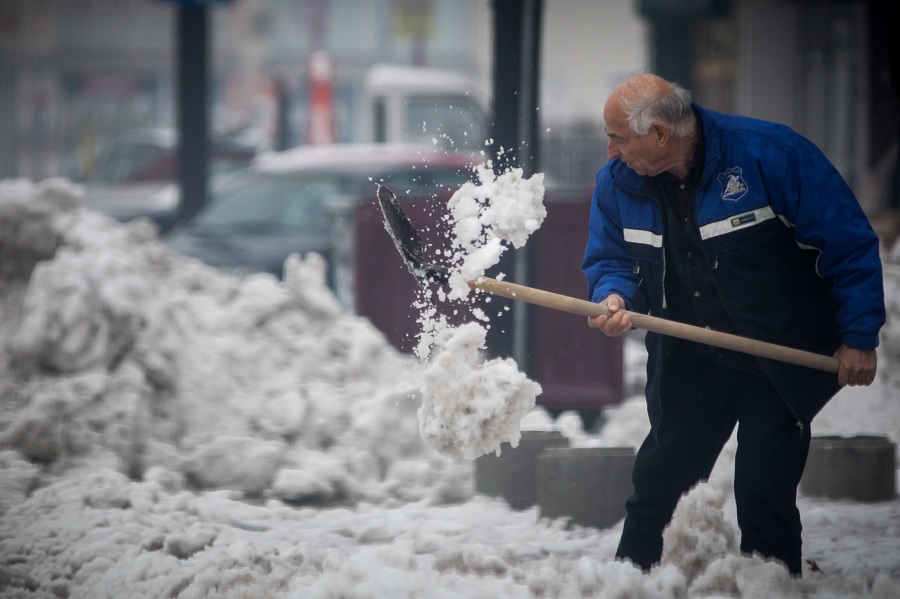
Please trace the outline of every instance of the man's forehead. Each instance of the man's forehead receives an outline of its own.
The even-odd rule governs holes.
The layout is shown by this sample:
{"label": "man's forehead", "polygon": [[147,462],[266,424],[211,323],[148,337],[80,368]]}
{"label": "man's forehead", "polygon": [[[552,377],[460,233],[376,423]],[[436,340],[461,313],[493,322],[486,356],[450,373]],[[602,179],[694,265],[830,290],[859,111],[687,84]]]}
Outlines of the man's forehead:
{"label": "man's forehead", "polygon": [[615,112],[608,112],[604,114],[604,128],[608,136],[616,136],[621,137],[627,135],[627,125],[624,113],[617,111]]}
{"label": "man's forehead", "polygon": [[612,122],[614,123],[625,118],[625,114],[624,109],[616,97],[610,97],[605,106],[603,112],[604,120],[608,123]]}

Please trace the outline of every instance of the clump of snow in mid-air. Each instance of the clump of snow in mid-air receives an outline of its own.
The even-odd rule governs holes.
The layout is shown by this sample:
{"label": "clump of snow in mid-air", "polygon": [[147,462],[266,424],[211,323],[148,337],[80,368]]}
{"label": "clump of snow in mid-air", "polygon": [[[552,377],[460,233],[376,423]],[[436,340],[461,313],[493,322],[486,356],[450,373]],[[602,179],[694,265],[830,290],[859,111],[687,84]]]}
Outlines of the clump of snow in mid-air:
{"label": "clump of snow in mid-air", "polygon": [[467,182],[453,194],[448,203],[451,230],[448,266],[450,270],[449,293],[439,290],[438,300],[458,304],[476,319],[460,327],[454,327],[438,316],[433,304],[422,302],[421,332],[416,354],[428,362],[422,389],[423,404],[418,413],[421,435],[429,446],[447,456],[471,459],[493,451],[499,453],[503,441],[517,447],[520,437],[519,422],[534,407],[541,388],[539,384],[528,379],[510,358],[484,360],[480,350],[485,349],[487,314],[471,301],[469,282],[484,276],[486,271],[498,263],[508,243],[519,249],[539,227],[545,218],[543,175],[539,173],[525,179],[522,169],[513,169],[496,176],[488,166],[475,167],[479,183]]}
{"label": "clump of snow in mid-air", "polygon": [[496,177],[488,167],[481,165],[476,170],[480,183],[466,183],[449,199],[448,206],[453,227],[452,236],[453,255],[452,260],[457,266],[451,271],[449,300],[459,300],[468,297],[470,290],[468,282],[485,275],[486,270],[496,265],[507,248],[504,242],[510,243],[516,248],[523,248],[528,238],[542,225],[547,213],[543,200],[545,191],[542,173],[538,173],[529,178],[524,178],[522,169],[512,169]]}
{"label": "clump of snow in mid-air", "polygon": [[476,323],[471,322],[459,327],[444,329],[439,340],[439,351],[423,375],[424,383],[422,388],[423,404],[419,410],[420,428],[423,438],[428,445],[445,455],[471,459],[499,449],[500,442],[507,441],[516,446],[520,438],[520,421],[535,407],[535,399],[541,390],[540,386],[526,377],[512,359],[493,359],[483,363],[479,361],[480,349],[484,346],[486,330]]}

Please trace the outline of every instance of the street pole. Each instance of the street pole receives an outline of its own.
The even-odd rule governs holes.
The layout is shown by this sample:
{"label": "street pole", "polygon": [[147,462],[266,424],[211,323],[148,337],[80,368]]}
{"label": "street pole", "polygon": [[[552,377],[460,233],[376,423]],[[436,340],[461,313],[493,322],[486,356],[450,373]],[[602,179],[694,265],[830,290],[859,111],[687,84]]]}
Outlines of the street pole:
{"label": "street pole", "polygon": [[[539,171],[540,144],[539,129],[539,96],[542,10],[543,0],[493,0],[493,64],[492,157],[495,163],[495,170],[501,172],[514,167],[522,168],[524,176],[528,177]],[[493,318],[488,345],[500,355],[510,355],[527,373],[530,368],[529,307],[519,302],[505,303],[497,302],[510,309],[504,315]],[[528,285],[530,265],[529,254],[527,246],[507,253],[499,267],[511,271],[512,279],[522,284]]]}
{"label": "street pole", "polygon": [[208,101],[208,7],[203,4],[182,4],[177,7],[177,113],[178,145],[178,179],[180,190],[180,199],[176,220],[181,223],[196,214],[206,204],[209,162],[209,143],[208,139],[209,119],[207,107]]}

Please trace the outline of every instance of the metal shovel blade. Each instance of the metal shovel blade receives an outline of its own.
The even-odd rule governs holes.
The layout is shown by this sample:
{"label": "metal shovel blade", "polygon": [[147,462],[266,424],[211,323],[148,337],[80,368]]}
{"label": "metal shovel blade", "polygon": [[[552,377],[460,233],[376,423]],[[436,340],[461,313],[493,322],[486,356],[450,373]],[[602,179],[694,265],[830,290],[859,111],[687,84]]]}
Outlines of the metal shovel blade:
{"label": "metal shovel blade", "polygon": [[395,195],[388,187],[378,184],[377,193],[378,202],[384,217],[385,228],[393,241],[408,269],[422,286],[427,282],[448,283],[450,273],[448,268],[426,262],[423,255],[421,238],[401,208]]}

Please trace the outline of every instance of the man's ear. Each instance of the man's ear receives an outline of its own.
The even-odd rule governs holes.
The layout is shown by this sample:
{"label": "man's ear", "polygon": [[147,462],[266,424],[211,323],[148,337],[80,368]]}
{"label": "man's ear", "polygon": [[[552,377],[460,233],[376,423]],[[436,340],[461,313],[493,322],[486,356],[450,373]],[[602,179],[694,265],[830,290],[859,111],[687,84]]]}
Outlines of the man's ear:
{"label": "man's ear", "polygon": [[669,130],[664,124],[660,123],[653,123],[651,130],[656,138],[657,144],[659,147],[663,147],[667,144],[669,137]]}

